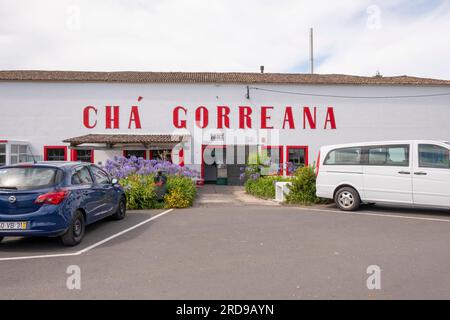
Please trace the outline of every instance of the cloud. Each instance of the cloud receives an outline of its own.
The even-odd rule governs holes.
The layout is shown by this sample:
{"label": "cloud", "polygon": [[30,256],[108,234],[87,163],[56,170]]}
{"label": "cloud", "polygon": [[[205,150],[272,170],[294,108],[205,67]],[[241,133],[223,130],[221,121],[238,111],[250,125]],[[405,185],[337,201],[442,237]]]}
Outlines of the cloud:
{"label": "cloud", "polygon": [[450,28],[450,8],[446,2],[436,1],[411,3],[405,0],[377,1],[361,0],[328,1],[270,0],[189,0],[157,0],[147,1],[103,0],[17,1],[0,0],[0,69],[101,70],[176,71],[258,71],[260,65],[266,65],[266,72],[308,72],[309,46],[309,26],[315,29],[316,71],[322,73],[338,73],[372,75],[378,70],[384,75],[405,74],[442,78],[450,78],[447,58],[450,54],[449,37],[445,34]]}

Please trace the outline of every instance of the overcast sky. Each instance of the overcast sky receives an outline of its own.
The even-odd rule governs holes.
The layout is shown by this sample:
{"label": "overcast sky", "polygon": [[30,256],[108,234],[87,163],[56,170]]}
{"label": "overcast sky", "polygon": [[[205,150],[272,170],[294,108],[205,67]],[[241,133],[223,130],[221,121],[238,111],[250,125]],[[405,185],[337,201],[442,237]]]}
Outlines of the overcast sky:
{"label": "overcast sky", "polygon": [[373,75],[378,71],[384,75],[410,75],[450,79],[450,1],[442,0],[342,0],[338,1],[266,0],[21,0],[0,0],[0,69],[90,70],[109,71],[131,70],[142,71],[219,71],[259,72],[259,65],[265,65],[266,72],[309,72],[309,28],[314,27],[316,68],[316,73],[335,73]]}

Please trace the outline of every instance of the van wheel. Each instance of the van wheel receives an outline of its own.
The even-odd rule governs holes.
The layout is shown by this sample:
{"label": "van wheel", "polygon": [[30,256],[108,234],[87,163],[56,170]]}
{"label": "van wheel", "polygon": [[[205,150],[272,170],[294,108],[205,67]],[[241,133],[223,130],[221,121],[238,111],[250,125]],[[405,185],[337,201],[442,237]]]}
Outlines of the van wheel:
{"label": "van wheel", "polygon": [[69,228],[65,234],[61,236],[61,239],[64,245],[69,246],[74,246],[80,243],[82,240],[84,236],[85,230],[85,220],[83,215],[80,211],[76,211],[73,218]]}
{"label": "van wheel", "polygon": [[121,220],[125,218],[126,214],[126,202],[123,196],[119,203],[117,211],[111,216],[113,220]]}
{"label": "van wheel", "polygon": [[347,211],[352,211],[358,209],[360,205],[360,198],[358,192],[354,189],[350,187],[345,187],[341,188],[336,192],[334,200],[336,205],[342,210]]}

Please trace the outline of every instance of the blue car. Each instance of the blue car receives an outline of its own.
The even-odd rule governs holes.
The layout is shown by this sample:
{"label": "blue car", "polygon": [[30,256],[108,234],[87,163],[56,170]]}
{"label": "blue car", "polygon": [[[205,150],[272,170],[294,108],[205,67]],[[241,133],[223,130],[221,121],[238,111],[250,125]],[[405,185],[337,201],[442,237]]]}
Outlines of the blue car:
{"label": "blue car", "polygon": [[55,162],[51,161],[0,167],[0,242],[7,236],[40,236],[61,237],[63,244],[70,246],[78,245],[83,239],[86,225],[110,216],[114,219],[119,220],[124,219],[126,212],[126,200],[124,191],[116,179],[111,179],[105,171],[93,164],[77,162]]}

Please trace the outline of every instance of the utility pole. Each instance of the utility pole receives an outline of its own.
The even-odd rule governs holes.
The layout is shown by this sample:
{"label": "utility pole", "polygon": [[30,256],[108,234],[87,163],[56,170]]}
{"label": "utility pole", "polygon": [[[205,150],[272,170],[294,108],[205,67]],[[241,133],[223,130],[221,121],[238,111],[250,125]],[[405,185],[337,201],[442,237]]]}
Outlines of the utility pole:
{"label": "utility pole", "polygon": [[313,47],[313,28],[310,28],[310,70],[311,74],[315,73],[314,72],[314,64]]}

